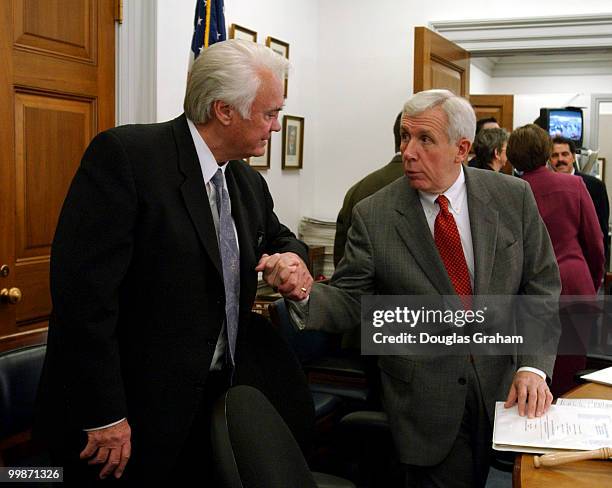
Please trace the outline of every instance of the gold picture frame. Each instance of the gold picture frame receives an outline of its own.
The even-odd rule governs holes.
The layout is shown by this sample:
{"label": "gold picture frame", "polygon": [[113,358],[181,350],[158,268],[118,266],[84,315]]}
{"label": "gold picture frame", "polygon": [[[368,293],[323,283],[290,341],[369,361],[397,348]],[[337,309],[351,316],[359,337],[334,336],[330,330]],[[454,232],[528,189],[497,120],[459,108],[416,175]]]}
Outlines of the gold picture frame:
{"label": "gold picture frame", "polygon": [[[280,55],[289,60],[289,43],[280,40],[272,37],[268,36],[266,40],[265,45],[271,49],[276,53]],[[287,98],[288,94],[288,78],[285,78],[284,83],[284,98]]]}
{"label": "gold picture frame", "polygon": [[229,39],[241,39],[251,41],[257,43],[257,32],[237,24],[231,24],[230,26]]}
{"label": "gold picture frame", "polygon": [[303,165],[303,152],[304,130],[304,117],[285,115],[283,119],[282,162],[282,169],[287,169],[291,170],[298,169],[302,169]]}

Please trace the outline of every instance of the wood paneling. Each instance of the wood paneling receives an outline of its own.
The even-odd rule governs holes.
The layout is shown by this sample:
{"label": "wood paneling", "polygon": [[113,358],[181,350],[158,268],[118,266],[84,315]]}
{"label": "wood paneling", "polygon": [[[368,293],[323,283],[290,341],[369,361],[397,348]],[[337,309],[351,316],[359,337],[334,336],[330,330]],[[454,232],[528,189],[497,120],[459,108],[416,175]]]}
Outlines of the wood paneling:
{"label": "wood paneling", "polygon": [[10,268],[9,276],[0,278],[0,288],[18,287],[22,292],[22,301],[16,305],[0,303],[0,349],[43,340],[51,308],[49,285],[49,253],[60,209],[85,147],[96,133],[114,125],[114,94],[115,86],[114,55],[114,0],[0,0],[0,7],[0,143],[0,180],[3,185],[0,192],[0,265],[7,264]]}
{"label": "wood paneling", "polygon": [[[15,0],[14,9],[14,37],[16,47],[44,52],[58,56],[63,56],[82,60],[91,63],[95,62],[96,54],[97,24],[95,2],[91,0]],[[36,15],[31,14],[36,11]]]}
{"label": "wood paneling", "polygon": [[93,136],[95,107],[93,101],[80,101],[57,98],[47,95],[16,93],[15,98],[15,122],[16,206],[17,245],[16,249],[17,259],[39,256],[48,253],[61,207],[71,180],[76,170],[86,146]]}
{"label": "wood paneling", "polygon": [[469,99],[475,111],[477,120],[482,118],[495,117],[501,126],[510,132],[513,130],[513,108],[514,102],[513,95],[470,95]]}
{"label": "wood paneling", "polygon": [[424,27],[415,27],[414,66],[414,79],[413,88],[415,93],[420,91],[432,89],[447,89],[461,96],[467,96],[469,92],[469,82],[470,54],[462,48],[434,32]]}

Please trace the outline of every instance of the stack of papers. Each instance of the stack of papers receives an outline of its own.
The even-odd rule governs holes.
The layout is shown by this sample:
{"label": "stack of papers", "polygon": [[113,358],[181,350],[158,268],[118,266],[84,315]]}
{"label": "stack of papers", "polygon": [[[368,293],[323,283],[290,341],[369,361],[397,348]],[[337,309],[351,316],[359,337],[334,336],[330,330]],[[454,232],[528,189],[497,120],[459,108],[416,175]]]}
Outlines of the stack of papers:
{"label": "stack of papers", "polygon": [[585,375],[581,376],[581,378],[591,382],[607,385],[612,385],[612,367],[610,367]]}
{"label": "stack of papers", "polygon": [[300,222],[299,226],[298,237],[310,246],[325,246],[325,253],[323,267],[323,273],[327,278],[331,278],[334,270],[333,257],[333,249],[336,227],[336,221],[323,218],[303,217]]}
{"label": "stack of papers", "polygon": [[562,450],[590,450],[612,446],[612,401],[590,399],[570,400],[560,399],[557,405],[552,405],[546,414],[540,417],[531,419],[519,416],[517,406],[505,410],[502,402],[497,402],[496,406],[493,439],[493,448],[502,451],[512,451],[532,453],[547,453]]}

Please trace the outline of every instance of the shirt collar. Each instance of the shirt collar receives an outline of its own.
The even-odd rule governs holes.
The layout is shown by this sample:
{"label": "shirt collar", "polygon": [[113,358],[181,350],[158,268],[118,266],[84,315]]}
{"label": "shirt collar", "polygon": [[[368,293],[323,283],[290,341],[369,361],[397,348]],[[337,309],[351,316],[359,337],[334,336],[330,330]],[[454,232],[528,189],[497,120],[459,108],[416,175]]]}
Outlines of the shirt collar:
{"label": "shirt collar", "polygon": [[197,129],[194,123],[189,119],[187,119],[188,126],[195,146],[196,151],[200,164],[205,184],[208,184],[218,169],[221,168],[224,175],[228,163],[226,161],[223,165],[219,165],[216,161],[211,151]]}
{"label": "shirt collar", "polygon": [[[463,200],[465,201],[464,197],[466,190],[464,170],[461,164],[460,173],[454,183],[446,191],[442,193],[449,201],[449,206],[457,215],[461,212]],[[436,200],[439,195],[425,192],[419,190],[419,194],[421,201],[424,201],[430,208],[437,207]]]}

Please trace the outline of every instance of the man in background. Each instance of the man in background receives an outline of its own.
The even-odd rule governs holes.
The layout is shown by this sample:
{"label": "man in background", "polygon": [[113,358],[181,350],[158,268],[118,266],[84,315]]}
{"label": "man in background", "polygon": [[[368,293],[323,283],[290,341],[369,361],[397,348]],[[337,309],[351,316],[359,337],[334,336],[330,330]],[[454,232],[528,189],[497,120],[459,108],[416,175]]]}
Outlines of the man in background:
{"label": "man in background", "polygon": [[47,438],[56,464],[65,467],[65,482],[81,487],[96,483],[96,478],[120,478],[131,486],[185,486],[198,478],[204,486],[214,486],[209,428],[213,402],[228,388],[240,356],[236,348],[238,331],[249,327],[257,285],[257,263],[284,264],[307,284],[307,248],[277,219],[265,179],[240,159],[263,154],[271,133],[280,130],[278,115],[284,103],[283,84],[289,62],[261,44],[231,39],[210,46],[195,61],[188,81],[183,115],[169,122],[118,127],[102,132],[89,144],[64,203],[51,251],[51,288],[53,307],[40,392],[40,427]]}
{"label": "man in background", "polygon": [[403,175],[403,171],[402,160],[400,150],[400,131],[401,111],[397,116],[394,123],[393,130],[395,145],[395,154],[391,161],[383,167],[369,174],[350,188],[346,194],[344,200],[343,205],[337,217],[336,230],[334,244],[334,264],[336,267],[344,255],[344,250],[348,231],[351,225],[353,208],[360,201],[384,187],[396,179]]}
{"label": "man in background", "polygon": [[553,149],[550,160],[550,164],[555,171],[568,174],[573,174],[582,178],[593,202],[601,230],[603,234],[605,258],[609,263],[609,244],[608,239],[609,217],[610,212],[609,201],[605,183],[593,176],[577,171],[575,166],[576,158],[576,147],[574,142],[570,139],[560,136],[553,137]]}

